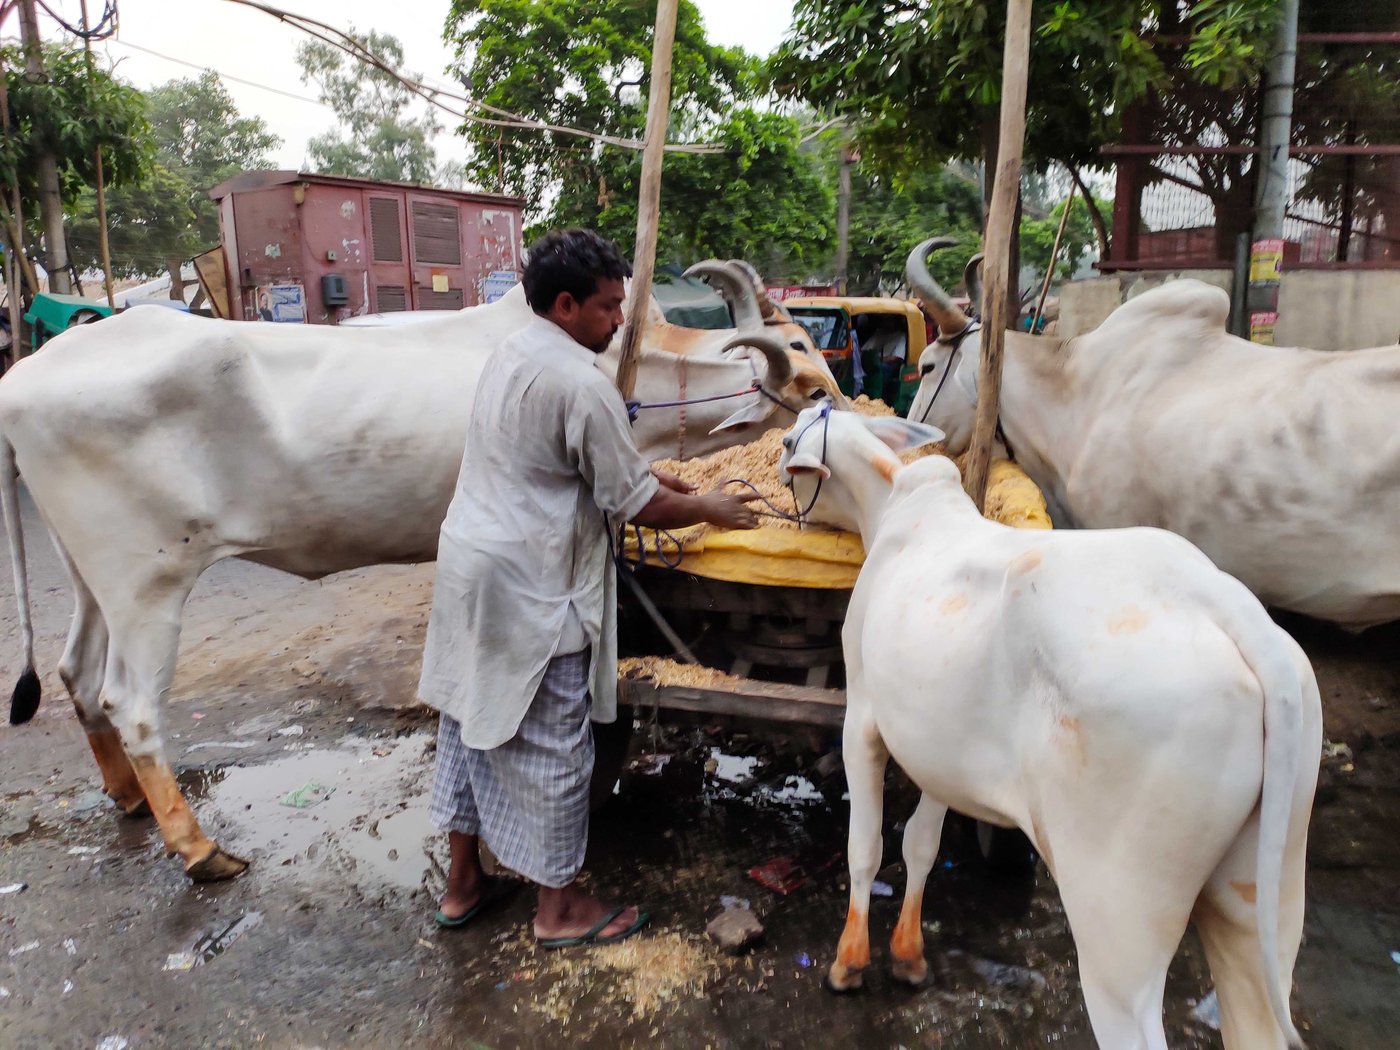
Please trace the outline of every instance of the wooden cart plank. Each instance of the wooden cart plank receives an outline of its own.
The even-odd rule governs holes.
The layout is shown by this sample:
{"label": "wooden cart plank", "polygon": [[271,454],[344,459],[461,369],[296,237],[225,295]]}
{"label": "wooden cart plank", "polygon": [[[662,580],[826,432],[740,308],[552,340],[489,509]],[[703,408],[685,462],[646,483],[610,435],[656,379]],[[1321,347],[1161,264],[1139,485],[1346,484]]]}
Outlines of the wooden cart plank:
{"label": "wooden cart plank", "polygon": [[661,685],[645,680],[625,680],[619,682],[619,702],[640,707],[738,717],[752,720],[835,728],[843,726],[845,710],[845,690],[789,685],[748,680],[739,688],[727,690],[675,685]]}

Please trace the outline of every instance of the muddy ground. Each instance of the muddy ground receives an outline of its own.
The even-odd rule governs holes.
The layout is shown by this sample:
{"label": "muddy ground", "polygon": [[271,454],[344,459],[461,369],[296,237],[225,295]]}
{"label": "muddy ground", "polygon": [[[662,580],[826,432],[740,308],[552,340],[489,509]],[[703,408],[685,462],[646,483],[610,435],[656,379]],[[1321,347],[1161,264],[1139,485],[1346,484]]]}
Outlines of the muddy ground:
{"label": "muddy ground", "polygon": [[[810,740],[784,740],[762,730],[640,728],[620,791],[594,819],[588,876],[601,892],[643,902],[655,915],[654,932],[620,947],[545,956],[528,944],[529,894],[463,931],[438,931],[430,921],[446,851],[425,820],[435,723],[411,703],[432,578],[429,568],[379,568],[308,584],[241,562],[215,566],[190,600],[168,726],[182,781],[208,831],[255,864],[236,882],[194,888],[164,853],[152,822],[117,819],[99,790],[93,762],[55,673],[70,610],[66,582],[32,518],[28,521],[33,605],[46,700],[32,724],[0,730],[0,890],[24,882],[23,891],[0,892],[0,1047],[526,1047],[544,1045],[723,1047],[1092,1047],[1073,965],[1073,949],[1053,884],[1042,868],[1029,880],[996,880],[983,871],[950,827],[924,908],[934,981],[918,993],[894,985],[877,964],[864,994],[838,1000],[819,986],[844,914],[844,811],[837,782],[817,776]],[[1296,1017],[1316,1050],[1400,1047],[1400,636],[1393,629],[1356,637],[1289,619],[1319,669],[1331,749],[1313,822],[1308,921],[1294,999]],[[1170,975],[1166,1013],[1172,1046],[1218,1047],[1218,1035],[1192,1012],[1209,987],[1201,950],[1189,934]],[[768,929],[762,945],[738,961],[716,954],[702,935],[725,895],[749,901]],[[806,883],[786,897],[754,883],[747,869],[778,857],[793,857],[809,872]],[[15,674],[21,650],[8,579],[0,595],[0,666]],[[898,829],[911,799],[896,786],[887,815],[887,879],[900,892]],[[887,938],[898,898],[875,899],[875,936]],[[334,790],[301,810],[282,801],[310,783]]]}

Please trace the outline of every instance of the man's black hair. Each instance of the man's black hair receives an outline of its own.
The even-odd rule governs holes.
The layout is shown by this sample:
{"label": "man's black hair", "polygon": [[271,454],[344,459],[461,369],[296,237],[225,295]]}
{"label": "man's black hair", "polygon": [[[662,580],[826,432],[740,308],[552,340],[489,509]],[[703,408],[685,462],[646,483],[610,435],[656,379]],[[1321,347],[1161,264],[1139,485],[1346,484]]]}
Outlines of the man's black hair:
{"label": "man's black hair", "polygon": [[575,228],[550,231],[531,246],[522,280],[527,301],[537,314],[547,314],[561,292],[568,292],[580,303],[596,293],[598,279],[621,279],[631,276],[631,267],[613,243],[592,230]]}

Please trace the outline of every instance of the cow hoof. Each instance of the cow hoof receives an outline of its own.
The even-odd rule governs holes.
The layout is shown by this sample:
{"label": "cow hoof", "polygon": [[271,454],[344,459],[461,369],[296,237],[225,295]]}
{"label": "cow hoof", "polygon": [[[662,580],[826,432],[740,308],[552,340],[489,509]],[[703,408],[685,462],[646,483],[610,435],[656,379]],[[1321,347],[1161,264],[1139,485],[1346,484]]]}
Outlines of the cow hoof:
{"label": "cow hoof", "polygon": [[863,973],[859,970],[848,970],[837,965],[833,965],[824,979],[823,984],[828,991],[837,994],[847,994],[860,990],[863,985]]}
{"label": "cow hoof", "polygon": [[916,988],[921,987],[927,980],[929,969],[926,960],[921,957],[915,960],[894,959],[892,963],[892,974],[895,979],[909,986]]}
{"label": "cow hoof", "polygon": [[138,819],[152,816],[152,811],[147,799],[143,798],[129,807],[118,804],[120,815],[125,818]]}
{"label": "cow hoof", "polygon": [[241,874],[248,868],[249,862],[234,855],[230,854],[215,846],[212,852],[205,858],[186,867],[186,874],[193,882],[210,882],[231,879]]}

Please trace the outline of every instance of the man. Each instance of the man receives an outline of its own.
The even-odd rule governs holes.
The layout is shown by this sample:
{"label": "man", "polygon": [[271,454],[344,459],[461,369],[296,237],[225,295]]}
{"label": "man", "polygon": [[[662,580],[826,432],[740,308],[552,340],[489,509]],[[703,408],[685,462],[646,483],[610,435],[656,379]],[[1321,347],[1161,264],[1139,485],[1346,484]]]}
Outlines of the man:
{"label": "man", "polygon": [[612,244],[590,230],[551,231],[531,249],[522,284],[536,318],[492,355],[474,397],[458,486],[443,526],[419,695],[442,713],[430,816],[449,836],[451,866],[436,921],[445,926],[462,926],[494,901],[498,892],[482,874],[477,845],[482,837],[502,864],[539,885],[533,933],[544,948],[615,942],[640,930],[649,918],[635,907],[607,906],[575,885],[587,842],[589,786],[594,754],[589,717],[607,723],[616,718],[615,576],[609,553],[609,529],[627,522],[669,529],[707,520],[727,528],[751,528],[757,523],[748,498],[715,492],[696,496],[677,478],[652,472],[633,442],[624,402],[595,362],[621,325],[627,263]]}

